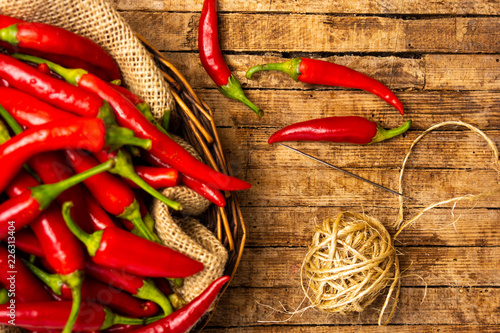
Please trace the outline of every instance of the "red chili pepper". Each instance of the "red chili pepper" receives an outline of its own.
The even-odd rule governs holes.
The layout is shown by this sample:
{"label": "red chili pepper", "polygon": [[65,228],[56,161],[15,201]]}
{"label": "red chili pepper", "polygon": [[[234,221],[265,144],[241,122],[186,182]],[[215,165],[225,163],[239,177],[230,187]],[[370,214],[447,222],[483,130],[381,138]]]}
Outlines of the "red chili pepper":
{"label": "red chili pepper", "polygon": [[95,117],[101,112],[109,112],[109,106],[99,97],[88,93],[68,83],[50,76],[42,73],[35,68],[12,57],[4,54],[0,54],[0,77],[4,78],[12,87],[30,94],[39,99],[59,108],[82,116]]}
{"label": "red chili pepper", "polygon": [[[161,189],[161,188],[177,186],[179,183],[179,175],[177,170],[173,168],[162,167],[158,167],[146,166],[139,165],[134,167],[134,169],[138,176],[139,176],[149,185],[156,189]],[[138,189],[140,187],[131,181],[126,180],[130,187]]]}
{"label": "red chili pepper", "polygon": [[410,120],[398,128],[387,130],[382,128],[374,122],[364,118],[355,116],[348,116],[346,117],[330,117],[306,121],[293,124],[277,131],[267,140],[269,144],[276,142],[287,141],[318,141],[341,142],[346,142],[358,144],[368,144],[383,141],[403,133],[412,125]]}
{"label": "red chili pepper", "polygon": [[107,214],[101,206],[90,193],[86,189],[82,189],[83,199],[86,203],[86,205],[91,222],[93,232],[94,231],[101,230],[110,227],[116,227],[116,225],[112,218]]}
{"label": "red chili pepper", "polygon": [[167,198],[157,191],[138,175],[135,171],[131,156],[124,150],[120,149],[120,150],[109,152],[102,151],[94,153],[94,155],[101,163],[111,158],[115,160],[115,166],[109,171],[115,174],[134,183],[153,197],[161,201],[174,210],[182,210],[182,205]]}
{"label": "red chili pepper", "polygon": [[[42,285],[21,260],[16,255],[15,243],[6,241],[8,243],[4,245],[0,245],[0,283],[9,290],[10,297],[16,300],[16,305],[22,302],[28,302],[51,301],[50,294],[46,292]],[[13,235],[14,241],[17,235]]]}
{"label": "red chili pepper", "polygon": [[[75,236],[83,242],[94,262],[107,267],[118,269],[122,269],[129,273],[154,277],[168,277],[173,278],[186,277],[194,274],[204,269],[203,264],[181,253],[156,243],[137,236],[127,231],[117,228],[108,228],[89,234],[86,233],[77,226],[72,219],[70,213],[72,204],[68,202],[63,205],[63,216],[68,226]],[[151,257],[151,253],[156,254]]]}
{"label": "red chili pepper", "polygon": [[[144,115],[147,120],[156,126],[158,130],[159,130],[168,136],[166,129],[161,126],[153,115],[151,111],[150,106],[139,97],[127,89],[125,87],[110,83],[108,83],[109,86],[123,95],[127,99]],[[166,116],[168,120],[170,116],[170,110],[166,109],[164,112],[164,119]]]}
{"label": "red chili pepper", "polygon": [[[86,187],[105,211],[113,215],[131,221],[136,229],[137,233],[143,237],[150,240],[157,240],[157,236],[151,233],[145,226],[141,218],[139,206],[134,193],[126,183],[120,178],[109,173],[102,173],[83,181]],[[70,164],[77,173],[80,173],[98,165],[98,161],[93,157],[77,151],[67,150],[65,152]]]}
{"label": "red chili pepper", "polygon": [[[158,312],[159,308],[155,303],[150,301],[142,302],[126,293],[117,289],[113,288],[106,284],[92,278],[86,277],[82,285],[81,296],[83,300],[92,301],[96,301],[106,306],[115,311],[129,316],[140,317],[149,317],[154,315]],[[47,286],[57,295],[62,297],[65,300],[71,300],[73,297],[72,291],[57,274],[51,274],[44,271],[31,263],[26,262],[27,267]]]}
{"label": "red chili pepper", "polygon": [[130,331],[132,333],[154,333],[158,332],[169,333],[182,333],[186,332],[195,325],[198,320],[203,316],[215,300],[220,290],[223,286],[230,278],[229,276],[223,276],[216,280],[197,297],[180,309],[168,316],[143,327]]}
{"label": "red chili pepper", "polygon": [[[73,296],[73,307],[69,318],[63,332],[71,332],[73,326],[80,308],[81,294],[80,292],[83,279],[84,260],[84,253],[77,239],[67,227],[57,206],[52,205],[30,223],[31,228],[35,233],[44,257],[60,278],[69,288]],[[18,177],[15,178],[7,193],[19,192],[22,190],[21,185],[26,186],[33,182],[32,177],[26,173],[25,179]],[[82,175],[73,176],[74,180]],[[65,181],[71,182],[71,177]],[[20,184],[15,184],[17,179]],[[29,188],[24,189],[29,192]]]}
{"label": "red chili pepper", "polygon": [[254,66],[247,71],[246,76],[249,80],[254,73],[265,70],[279,70],[289,75],[296,81],[312,84],[316,84],[361,89],[371,93],[379,97],[397,109],[403,116],[404,112],[402,103],[390,89],[380,82],[364,74],[354,70],[348,67],[325,61],[306,58],[295,58],[282,63],[277,63]]}
{"label": "red chili pepper", "polygon": [[182,147],[169,137],[157,129],[155,125],[148,121],[134,105],[122,95],[96,76],[81,70],[69,70],[58,65],[35,57],[24,55],[15,55],[19,58],[36,63],[47,63],[51,70],[62,76],[67,81],[99,96],[111,104],[115,115],[119,124],[134,131],[138,137],[150,139],[152,143],[150,151],[153,155],[176,169],[180,172],[200,181],[215,188],[227,191],[248,189],[252,186],[244,181],[221,173],[214,170],[207,165],[199,161],[190,154]]}
{"label": "red chili pepper", "polygon": [[[67,163],[64,153],[61,151],[54,151],[36,155],[29,160],[28,164],[45,184],[52,184],[71,177],[75,174],[72,169]],[[62,204],[66,201],[72,201],[75,205],[72,216],[78,224],[81,227],[87,232],[92,231],[92,223],[83,194],[82,188],[79,184],[69,188],[59,195],[56,199],[59,204]]]}
{"label": "red chili pepper", "polygon": [[87,260],[85,264],[86,272],[88,275],[112,287],[123,290],[131,294],[135,297],[152,301],[159,305],[163,309],[165,316],[173,312],[172,305],[169,300],[155,285],[151,280],[145,277],[128,273],[121,269],[115,269],[103,266],[96,263],[91,260]]}
{"label": "red chili pepper", "polygon": [[226,207],[226,201],[224,195],[221,191],[215,189],[188,176],[184,175],[180,175],[181,182],[188,187],[206,199],[220,207]]}
{"label": "red chili pepper", "polygon": [[3,191],[9,182],[22,166],[26,162],[34,155],[47,151],[52,151],[62,149],[85,149],[92,152],[99,151],[109,146],[115,147],[123,145],[123,137],[117,136],[115,132],[106,129],[102,120],[95,118],[81,118],[70,123],[63,120],[42,125],[29,129],[22,133],[15,136],[0,146],[0,164],[5,166],[0,174],[0,191]]}
{"label": "red chili pepper", "polygon": [[66,120],[69,122],[79,118],[77,115],[58,109],[49,104],[44,102],[29,94],[13,88],[0,87],[0,98],[1,104],[16,120],[21,125],[28,128],[44,124],[58,120]]}
{"label": "red chili pepper", "polygon": [[64,283],[71,291],[73,301],[73,305],[70,314],[67,318],[67,323],[63,330],[64,333],[71,332],[80,310],[81,300],[81,290],[84,274],[84,264],[85,258],[84,253],[78,241],[67,228],[59,210],[58,205],[52,205],[29,225],[33,231],[34,231],[44,253],[44,257],[54,269]]}
{"label": "red chili pepper", "polygon": [[[85,178],[107,170],[112,167],[113,161],[101,164],[97,167],[80,174],[74,176],[63,181],[53,184],[47,184],[31,187],[19,195],[3,202],[0,206],[0,238],[4,238],[8,234],[10,225],[14,227],[16,231],[20,230],[34,219],[55,200],[59,194],[68,188],[84,180]],[[17,184],[11,186],[19,186]]]}
{"label": "red chili pepper", "polygon": [[24,228],[16,233],[15,238],[16,248],[28,254],[38,257],[43,257],[44,255],[39,242],[35,235],[30,228]]}
{"label": "red chili pepper", "polygon": [[200,59],[203,66],[209,75],[218,87],[219,91],[226,96],[242,102],[256,113],[260,118],[263,114],[263,111],[252,103],[245,95],[239,81],[234,77],[225,61],[219,45],[219,41],[217,21],[217,0],[205,0],[203,6],[199,23],[198,40],[198,44]]}
{"label": "red chili pepper", "polygon": [[[225,207],[226,203],[224,195],[222,192],[207,185],[195,179],[183,174],[179,174],[179,179],[181,183],[182,183],[211,202],[215,204],[220,207]],[[143,155],[148,162],[157,167],[161,167],[168,168],[168,165],[146,151]]]}
{"label": "red chili pepper", "polygon": [[[41,328],[46,329],[61,329],[65,326],[66,320],[70,313],[72,301],[51,301],[49,302],[41,302],[17,303],[15,310],[15,326],[32,330]],[[74,325],[74,331],[102,330],[116,324],[129,324],[138,325],[143,323],[143,320],[138,318],[129,318],[120,316],[112,312],[102,305],[92,302],[82,302],[81,310]],[[0,306],[0,324],[9,325],[10,318],[10,310],[6,304]]]}
{"label": "red chili pepper", "polygon": [[[37,22],[18,22],[0,30],[0,39],[25,52],[39,56],[44,56],[50,58],[52,54],[56,56],[55,60],[63,65],[68,66],[73,65],[72,59],[76,59],[83,63],[88,63],[100,70],[96,74],[104,73],[103,78],[107,80],[114,80],[121,79],[120,71],[117,65],[108,52],[103,49],[100,45],[87,38],[56,26]],[[66,59],[71,60],[66,63]]]}

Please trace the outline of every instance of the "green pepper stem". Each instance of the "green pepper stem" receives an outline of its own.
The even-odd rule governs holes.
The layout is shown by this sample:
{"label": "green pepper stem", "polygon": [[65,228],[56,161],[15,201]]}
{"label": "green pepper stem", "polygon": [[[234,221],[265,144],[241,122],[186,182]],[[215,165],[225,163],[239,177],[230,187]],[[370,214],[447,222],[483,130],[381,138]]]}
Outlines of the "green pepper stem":
{"label": "green pepper stem", "polygon": [[56,274],[50,274],[31,263],[23,259],[23,261],[33,274],[38,278],[47,286],[57,295],[61,295],[62,291],[63,282],[60,276]]}
{"label": "green pepper stem", "polygon": [[82,271],[78,270],[66,275],[60,275],[62,281],[70,288],[72,295],[72,305],[69,317],[62,331],[64,333],[71,333],[76,322],[80,310],[81,302],[81,292],[83,280],[84,275]]}
{"label": "green pepper stem", "polygon": [[173,307],[177,310],[183,307],[186,303],[178,294],[174,293],[173,293],[169,295],[168,294],[168,298]]}
{"label": "green pepper stem", "polygon": [[2,144],[10,139],[11,139],[8,129],[4,122],[0,120],[0,144]]}
{"label": "green pepper stem", "polygon": [[78,226],[74,221],[71,215],[71,208],[74,206],[72,202],[68,201],[63,203],[62,210],[62,214],[67,226],[74,235],[85,245],[90,256],[94,257],[96,253],[100,246],[101,241],[104,230],[95,231],[91,234],[87,233]]}
{"label": "green pepper stem", "polygon": [[152,301],[156,303],[161,307],[164,312],[164,316],[171,314],[174,310],[174,309],[168,298],[157,288],[151,280],[145,279],[142,287],[138,289],[137,293],[133,296],[139,298]]}
{"label": "green pepper stem", "polygon": [[155,198],[161,201],[171,208],[175,210],[181,210],[182,208],[181,204],[167,198],[161,194],[155,189],[142,179],[135,171],[132,163],[131,156],[123,150],[118,150],[115,159],[115,166],[109,171],[116,174],[131,181]]}
{"label": "green pepper stem", "polygon": [[377,133],[369,144],[370,144],[386,140],[401,134],[407,131],[411,125],[411,120],[408,120],[406,123],[401,126],[397,128],[387,130],[379,126],[377,126]]}
{"label": "green pepper stem", "polygon": [[227,84],[223,86],[219,86],[219,91],[225,96],[239,101],[243,103],[255,112],[259,117],[263,116],[264,112],[259,108],[252,103],[245,95],[241,86],[240,82],[232,75],[231,75],[228,80]]}
{"label": "green pepper stem", "polygon": [[105,319],[102,325],[99,329],[99,330],[103,330],[112,326],[115,325],[121,324],[126,325],[140,325],[144,324],[144,320],[139,318],[132,318],[121,316],[112,312],[108,309],[104,307],[105,315]]}
{"label": "green pepper stem", "polygon": [[36,64],[40,64],[44,63],[48,66],[50,70],[58,74],[64,78],[67,82],[73,85],[77,86],[80,79],[83,75],[88,74],[88,71],[79,68],[73,69],[69,69],[47,60],[34,56],[26,54],[15,53],[11,55],[17,59],[26,61],[31,62]]}
{"label": "green pepper stem", "polygon": [[166,109],[164,112],[163,116],[163,120],[162,127],[165,131],[168,131],[170,125],[171,111],[170,109]]}
{"label": "green pepper stem", "polygon": [[153,233],[147,228],[142,219],[141,216],[139,203],[134,199],[133,203],[132,203],[119,215],[116,217],[125,219],[129,221],[135,226],[133,231],[136,235],[154,242],[158,242],[159,240],[158,236]]}
{"label": "green pepper stem", "polygon": [[277,70],[286,73],[297,82],[300,75],[299,67],[302,60],[301,58],[294,58],[289,60],[282,63],[272,63],[260,65],[255,66],[249,69],[246,73],[246,78],[251,79],[256,72],[272,70]]}
{"label": "green pepper stem", "polygon": [[75,175],[56,183],[50,184],[45,184],[37,186],[31,188],[31,195],[39,204],[41,210],[47,208],[62,192],[94,175],[110,170],[114,165],[114,160],[109,160],[101,164],[85,171]]}
{"label": "green pepper stem", "polygon": [[146,150],[150,150],[152,144],[150,139],[143,139],[136,137],[134,131],[127,128],[115,126],[116,125],[109,125],[106,129],[106,135],[105,140],[107,145],[111,151],[117,150],[118,149],[125,145],[129,145],[136,146],[140,147]]}
{"label": "green pepper stem", "polygon": [[2,304],[6,304],[8,303],[10,299],[8,295],[8,290],[5,288],[1,288],[0,291],[0,305]]}
{"label": "green pepper stem", "polygon": [[0,30],[0,40],[4,41],[14,46],[16,46],[18,43],[17,35],[18,31],[17,23],[9,26]]}
{"label": "green pepper stem", "polygon": [[22,131],[23,133],[23,129],[21,126],[15,119],[4,107],[0,105],[0,114],[4,119],[6,121],[8,125],[13,131],[16,135],[21,133]]}

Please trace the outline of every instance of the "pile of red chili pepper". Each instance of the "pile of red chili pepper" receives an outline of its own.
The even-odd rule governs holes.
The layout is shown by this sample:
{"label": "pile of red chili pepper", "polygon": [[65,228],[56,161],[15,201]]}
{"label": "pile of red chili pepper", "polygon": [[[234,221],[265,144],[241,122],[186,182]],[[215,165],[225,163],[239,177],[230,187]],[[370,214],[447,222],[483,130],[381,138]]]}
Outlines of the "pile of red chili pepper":
{"label": "pile of red chili pepper", "polygon": [[0,56],[0,324],[13,325],[35,331],[96,331],[105,329],[135,332],[184,332],[194,325],[208,309],[229,277],[224,276],[214,282],[194,300],[186,304],[171,286],[182,284],[183,279],[204,270],[203,264],[163,245],[154,231],[154,221],[148,211],[147,204],[152,197],[162,201],[173,210],[182,210],[181,205],[163,196],[158,190],[182,183],[217,205],[224,207],[225,198],[222,192],[249,189],[251,184],[218,172],[193,157],[170,137],[168,129],[155,122],[146,103],[119,84],[120,71],[110,55],[96,43],[58,27],[0,15],[0,43],[8,53]]}

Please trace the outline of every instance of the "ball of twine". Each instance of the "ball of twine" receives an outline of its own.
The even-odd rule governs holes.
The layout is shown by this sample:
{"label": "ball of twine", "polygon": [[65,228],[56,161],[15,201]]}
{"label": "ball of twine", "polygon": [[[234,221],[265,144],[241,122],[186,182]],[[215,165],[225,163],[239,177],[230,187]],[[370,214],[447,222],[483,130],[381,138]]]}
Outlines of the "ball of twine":
{"label": "ball of twine", "polygon": [[301,270],[301,280],[304,293],[315,307],[325,312],[338,312],[343,314],[362,311],[375,300],[382,290],[395,281],[395,277],[399,277],[399,265],[391,236],[383,225],[375,218],[362,214],[351,212],[341,212],[334,218],[327,218],[322,223],[317,225],[309,250],[304,258]]}
{"label": "ball of twine", "polygon": [[[394,240],[401,232],[405,228],[412,224],[427,211],[435,207],[446,204],[456,203],[462,200],[474,200],[492,195],[500,191],[497,183],[490,191],[474,195],[470,194],[449,199],[429,205],[410,219],[404,221],[403,210],[403,198],[399,196],[399,209],[398,216],[394,224],[397,231],[392,239],[385,226],[375,218],[364,214],[349,212],[342,212],[335,218],[325,219],[322,224],[317,226],[311,244],[302,264],[301,273],[301,280],[302,288],[306,296],[316,308],[328,312],[335,312],[344,314],[362,311],[375,300],[382,290],[389,286],[386,298],[379,315],[378,324],[382,325],[382,319],[393,294],[392,309],[384,324],[390,321],[396,310],[401,284],[400,268],[394,245]],[[399,184],[399,193],[403,193],[403,173],[409,157],[415,145],[426,135],[436,129],[449,125],[465,127],[481,137],[486,141],[492,153],[493,160],[491,164],[496,171],[500,171],[499,153],[495,144],[486,134],[474,126],[460,121],[448,121],[431,126],[413,141],[407,153],[400,171]]]}

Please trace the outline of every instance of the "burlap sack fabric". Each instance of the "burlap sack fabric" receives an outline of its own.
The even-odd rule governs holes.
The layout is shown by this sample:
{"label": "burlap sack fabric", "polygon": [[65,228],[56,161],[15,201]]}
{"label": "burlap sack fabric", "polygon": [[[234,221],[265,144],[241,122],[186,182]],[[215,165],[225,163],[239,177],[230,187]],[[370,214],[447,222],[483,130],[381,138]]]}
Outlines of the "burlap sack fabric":
{"label": "burlap sack fabric", "polygon": [[[89,38],[103,46],[115,59],[121,70],[125,86],[141,97],[150,105],[154,114],[159,120],[166,109],[175,111],[175,102],[169,91],[166,83],[154,62],[129,26],[110,4],[103,0],[46,0],[42,1],[24,0],[0,0],[0,13],[32,21],[42,22],[59,26]],[[214,280],[222,275],[228,256],[227,250],[209,230],[193,217],[202,214],[211,203],[184,185],[163,190],[164,195],[183,204],[183,212],[174,217],[166,206],[157,200],[153,201],[152,214],[156,221],[157,232],[165,244],[205,264],[205,270],[185,280],[184,286],[176,291],[187,301],[192,300]],[[177,141],[199,159],[201,159],[194,148],[180,138],[176,137]],[[0,327],[0,332],[15,332],[16,328]]]}
{"label": "burlap sack fabric", "polygon": [[54,24],[89,38],[101,45],[112,55],[121,69],[126,86],[149,103],[155,116],[160,116],[165,108],[174,109],[174,98],[169,94],[166,83],[157,69],[153,61],[139,41],[130,27],[114,8],[107,1],[101,0],[45,0],[41,1],[25,0],[0,0],[0,10],[2,14],[17,17],[26,20]]}

